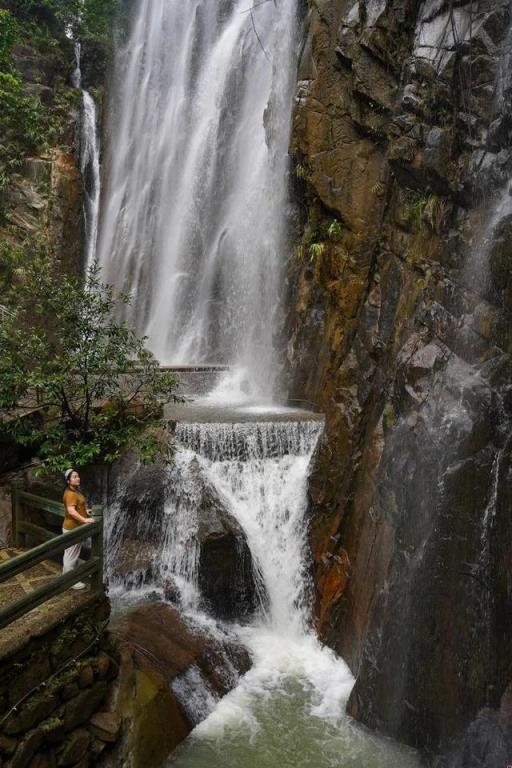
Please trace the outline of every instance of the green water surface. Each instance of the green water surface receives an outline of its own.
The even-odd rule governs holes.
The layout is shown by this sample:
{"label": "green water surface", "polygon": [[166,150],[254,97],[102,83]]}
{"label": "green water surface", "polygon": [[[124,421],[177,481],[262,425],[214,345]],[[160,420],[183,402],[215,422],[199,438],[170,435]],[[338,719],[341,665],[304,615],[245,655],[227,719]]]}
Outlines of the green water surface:
{"label": "green water surface", "polygon": [[237,692],[228,695],[208,719],[199,726],[174,754],[168,763],[169,768],[415,768],[422,764],[414,750],[372,733],[343,714],[337,721],[311,714],[311,693],[299,679],[289,678],[281,682],[278,688],[270,689],[264,687],[257,690],[245,692],[242,703],[237,702]]}

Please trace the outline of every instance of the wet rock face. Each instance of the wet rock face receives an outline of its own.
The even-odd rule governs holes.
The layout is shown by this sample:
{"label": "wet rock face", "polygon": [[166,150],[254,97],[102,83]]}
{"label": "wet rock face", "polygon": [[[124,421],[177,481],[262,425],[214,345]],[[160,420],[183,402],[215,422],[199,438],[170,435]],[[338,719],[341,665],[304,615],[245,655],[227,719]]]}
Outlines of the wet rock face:
{"label": "wet rock face", "polygon": [[[507,606],[494,595],[489,522],[496,513],[494,496],[503,466],[495,451],[501,435],[489,425],[500,423],[491,389],[465,365],[453,358],[432,379],[426,402],[407,418],[401,419],[390,432],[383,453],[378,485],[379,491],[372,515],[383,518],[393,533],[394,548],[389,557],[387,579],[376,600],[370,631],[367,636],[359,676],[349,704],[350,711],[363,719],[368,725],[434,751],[464,729],[469,716],[475,716],[483,701],[494,702],[500,680],[495,668],[500,639],[490,629],[498,616],[505,617]],[[398,704],[390,707],[390,694]]]}
{"label": "wet rock face", "polygon": [[198,538],[200,547],[199,564],[199,587],[207,609],[214,615],[223,619],[231,619],[242,618],[253,613],[258,605],[252,558],[244,532],[238,523],[223,507],[221,501],[213,488],[204,483],[198,514],[199,518]]}
{"label": "wet rock face", "polygon": [[487,709],[482,710],[468,728],[462,740],[455,753],[446,758],[440,759],[436,764],[436,768],[491,768],[502,765],[509,766],[512,750],[512,691],[510,685],[502,698],[499,711]]}
{"label": "wet rock face", "polygon": [[[197,582],[205,610],[214,616],[223,619],[241,619],[251,614],[260,607],[261,589],[257,589],[252,558],[244,531],[229,512],[225,503],[206,480],[196,458],[183,471],[177,466],[171,469],[159,465],[141,466],[133,456],[127,456],[112,469],[107,483],[106,470],[99,468],[88,472],[83,481],[84,486],[91,494],[91,499],[105,501],[109,498],[116,521],[109,530],[109,559],[112,578],[122,580],[127,587],[147,585],[163,587],[166,598],[179,604],[179,591],[169,572],[166,557],[166,545],[173,523],[166,508],[166,499],[174,500],[173,492],[184,495],[177,502],[189,505],[188,523],[193,527],[181,534],[189,537],[187,547],[198,549],[197,566]],[[177,474],[181,471],[186,472],[185,485],[181,485]]]}
{"label": "wet rock face", "polygon": [[220,696],[225,694],[235,685],[239,675],[245,673],[251,666],[250,657],[245,649],[227,637],[214,637],[205,630],[184,620],[177,611],[164,603],[148,603],[131,610],[120,624],[119,631],[125,640],[132,642],[141,655],[141,663],[146,663],[156,671],[162,673],[172,689],[173,682],[193,667],[201,673],[204,685],[209,687]]}
{"label": "wet rock face", "polygon": [[159,765],[213,708],[218,700],[237,684],[239,677],[250,668],[251,663],[248,651],[226,635],[211,635],[205,630],[182,619],[177,611],[163,603],[147,603],[132,609],[114,629],[122,642],[122,661],[117,693],[112,698],[109,711],[114,719],[122,718],[121,741],[104,765],[115,767],[144,768],[149,765]]}
{"label": "wet rock face", "polygon": [[292,396],[314,401],[327,415],[326,434],[311,480],[312,511],[310,537],[315,564],[316,618],[320,636],[343,655],[358,678],[348,710],[365,723],[432,752],[449,749],[483,707],[496,707],[512,672],[512,653],[506,642],[512,600],[511,569],[512,526],[505,510],[509,504],[510,404],[509,230],[511,209],[504,184],[512,172],[509,132],[510,96],[507,84],[493,85],[503,66],[499,52],[505,50],[511,9],[506,1],[453,7],[441,2],[325,2],[309,10],[307,39],[300,67],[292,144],[298,179],[296,190],[302,216],[296,257],[291,264],[288,356]]}

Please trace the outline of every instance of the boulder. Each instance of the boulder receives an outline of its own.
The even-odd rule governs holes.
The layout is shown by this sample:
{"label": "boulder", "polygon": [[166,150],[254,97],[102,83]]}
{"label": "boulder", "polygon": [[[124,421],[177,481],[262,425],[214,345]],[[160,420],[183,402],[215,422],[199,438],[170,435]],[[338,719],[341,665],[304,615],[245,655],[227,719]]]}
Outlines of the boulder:
{"label": "boulder", "polygon": [[104,742],[115,742],[118,737],[121,725],[121,718],[117,713],[111,712],[99,712],[92,716],[89,725],[89,730],[99,739]]}
{"label": "boulder", "polygon": [[105,681],[98,681],[93,686],[82,691],[76,698],[72,699],[66,703],[64,713],[64,726],[66,731],[70,731],[77,726],[85,723],[98,708],[106,696],[107,690],[107,685]]}
{"label": "boulder", "polygon": [[57,765],[64,767],[73,765],[81,760],[86,753],[91,740],[91,735],[86,729],[81,728],[73,731],[67,738],[59,750]]}
{"label": "boulder", "polygon": [[207,714],[218,699],[237,684],[239,674],[243,674],[250,666],[250,657],[245,648],[228,636],[213,636],[203,629],[184,620],[175,609],[164,603],[147,603],[133,609],[121,619],[115,630],[121,641],[121,668],[112,697],[105,707],[106,713],[101,713],[91,720],[91,731],[99,717],[104,728],[103,716],[108,712],[122,716],[121,737],[107,759],[107,765],[114,767],[128,762],[134,768],[144,768],[161,763],[186,737],[198,721]]}
{"label": "boulder", "polygon": [[[250,667],[250,659],[248,653],[237,643],[228,637],[220,639],[209,634],[203,629],[183,619],[175,609],[164,603],[157,602],[142,605],[130,611],[122,621],[119,630],[122,637],[133,645],[144,656],[141,660],[155,671],[163,674],[170,683],[192,666],[197,667],[209,685],[220,695],[224,695],[234,685],[233,670],[243,675]],[[218,667],[214,669],[211,660],[214,654]]]}
{"label": "boulder", "polygon": [[14,753],[9,764],[10,768],[25,768],[41,745],[43,738],[41,731],[36,729],[27,733],[23,739],[19,743],[15,753]]}
{"label": "boulder", "polygon": [[199,522],[197,534],[200,548],[198,577],[201,594],[208,611],[221,619],[230,619],[241,618],[254,612],[258,605],[252,558],[244,531],[232,515],[227,511],[226,506],[215,490],[205,479],[196,460],[194,471],[200,489],[197,512]]}

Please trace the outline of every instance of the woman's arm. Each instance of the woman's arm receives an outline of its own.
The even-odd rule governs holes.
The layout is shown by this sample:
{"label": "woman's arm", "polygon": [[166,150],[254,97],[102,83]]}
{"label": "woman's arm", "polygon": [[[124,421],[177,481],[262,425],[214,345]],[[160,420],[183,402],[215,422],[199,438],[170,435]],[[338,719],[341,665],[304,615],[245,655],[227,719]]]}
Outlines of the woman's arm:
{"label": "woman's arm", "polygon": [[82,516],[77,510],[75,506],[70,505],[66,507],[67,514],[73,519],[81,524],[86,523],[93,523],[95,518],[86,517]]}

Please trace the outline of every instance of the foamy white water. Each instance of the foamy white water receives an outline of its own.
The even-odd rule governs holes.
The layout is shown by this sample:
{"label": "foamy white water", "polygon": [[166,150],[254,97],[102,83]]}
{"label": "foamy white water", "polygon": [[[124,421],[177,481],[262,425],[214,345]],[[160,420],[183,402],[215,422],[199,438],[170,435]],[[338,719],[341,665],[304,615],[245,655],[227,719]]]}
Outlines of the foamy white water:
{"label": "foamy white water", "polygon": [[[311,459],[323,426],[322,421],[299,422],[253,422],[238,424],[178,424],[176,430],[177,452],[175,464],[169,469],[163,522],[151,510],[137,518],[136,523],[125,516],[122,500],[111,507],[107,522],[108,561],[111,569],[110,580],[127,588],[134,587],[132,570],[127,580],[117,571],[127,536],[140,544],[147,541],[146,573],[140,575],[138,586],[150,583],[160,587],[171,576],[180,589],[183,607],[196,612],[201,603],[198,585],[199,546],[197,537],[199,524],[198,511],[204,487],[211,487],[225,509],[239,524],[245,533],[255,568],[257,581],[263,579],[266,600],[261,603],[261,612],[268,612],[265,622],[284,635],[302,636],[309,618],[307,563],[307,528],[304,518],[307,506],[307,481]],[[153,541],[158,530],[158,542]]]}
{"label": "foamy white water", "polygon": [[[162,529],[155,534],[156,520],[149,514],[140,517],[135,537],[139,544],[152,537],[157,540],[141,595],[151,587],[160,590],[170,575],[179,589],[182,611],[215,637],[234,633],[251,654],[254,665],[229,694],[218,701],[195,668],[172,686],[192,721],[199,723],[190,738],[171,760],[171,764],[185,768],[238,768],[243,765],[273,768],[276,764],[325,768],[415,768],[418,762],[412,751],[375,736],[356,726],[344,713],[354,680],[346,664],[331,650],[321,646],[310,625],[311,613],[307,534],[307,484],[311,463],[323,426],[319,421],[177,424],[176,437],[179,448],[175,467],[170,470]],[[203,612],[198,576],[199,547],[197,537],[201,488],[212,487],[216,498],[243,529],[250,549],[257,580],[262,584],[260,611],[245,625],[221,625]],[[122,549],[124,510],[121,506],[107,517],[109,528],[107,562],[113,563]],[[117,577],[117,591],[131,587],[131,581]]]}
{"label": "foamy white water", "polygon": [[286,766],[295,768],[419,768],[420,762],[415,751],[360,727],[345,714],[346,703],[354,681],[346,665],[329,648],[322,648],[312,633],[306,633],[300,638],[283,640],[279,633],[265,628],[252,626],[238,629],[239,636],[253,654],[253,667],[240,681],[237,687],[225,696],[170,759],[168,764],[174,768],[240,768],[244,766],[263,768]]}
{"label": "foamy white water", "polygon": [[288,151],[296,62],[296,0],[260,3],[250,14],[247,0],[212,2],[201,0],[142,0],[138,4],[131,34],[125,46],[118,51],[110,117],[106,182],[98,251],[104,279],[134,296],[128,319],[149,338],[150,346],[162,363],[237,363],[246,367],[260,392],[272,393],[277,366],[273,346],[285,254],[284,238],[286,222]]}

